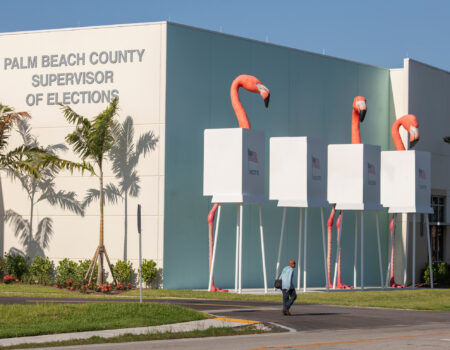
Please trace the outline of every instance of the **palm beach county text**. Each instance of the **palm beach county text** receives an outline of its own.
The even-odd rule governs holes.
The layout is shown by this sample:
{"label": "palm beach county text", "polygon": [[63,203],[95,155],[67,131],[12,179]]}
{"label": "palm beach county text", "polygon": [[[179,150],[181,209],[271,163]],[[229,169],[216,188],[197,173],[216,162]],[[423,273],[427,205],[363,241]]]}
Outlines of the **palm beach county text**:
{"label": "palm beach county text", "polygon": [[[52,54],[37,56],[4,57],[3,62],[3,71],[24,70],[40,70],[40,73],[30,75],[30,84],[32,91],[26,93],[25,101],[28,106],[35,106],[43,104],[51,105],[64,104],[108,103],[114,98],[119,96],[119,89],[113,88],[116,82],[111,65],[141,63],[146,49],[129,49],[123,50],[98,51],[60,54]],[[77,87],[67,91],[61,91],[65,87]],[[102,66],[108,66],[110,69],[101,69]],[[73,71],[67,70],[71,67],[75,67]],[[76,69],[84,66],[88,69]],[[60,72],[58,67],[65,70]],[[41,71],[47,69],[48,73]]]}

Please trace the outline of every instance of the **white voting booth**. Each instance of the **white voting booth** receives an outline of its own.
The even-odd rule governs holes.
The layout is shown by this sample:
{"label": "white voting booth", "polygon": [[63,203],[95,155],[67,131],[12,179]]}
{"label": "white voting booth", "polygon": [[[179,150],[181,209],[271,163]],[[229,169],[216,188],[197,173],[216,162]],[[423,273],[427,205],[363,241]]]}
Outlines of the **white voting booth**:
{"label": "white voting booth", "polygon": [[[354,210],[360,212],[361,232],[361,272],[360,281],[362,291],[364,287],[364,210],[376,210],[376,222],[381,286],[384,287],[383,278],[378,215],[378,211],[383,208],[380,202],[380,152],[381,150],[379,146],[363,144],[334,144],[328,146],[328,202],[336,204],[336,210]],[[354,262],[354,286],[356,287],[357,242],[358,236],[358,232],[357,213],[355,213],[355,239]],[[338,255],[336,253],[336,259],[333,285],[335,289],[336,281],[336,270]],[[339,252],[341,242],[339,238],[337,242],[337,252]],[[343,214],[342,212],[340,232],[342,237]]]}
{"label": "white voting booth", "polygon": [[[413,213],[413,259],[412,259],[413,271],[415,271],[415,263],[416,221],[416,213],[428,214],[433,213],[430,203],[431,192],[430,185],[431,178],[430,163],[430,153],[421,151],[385,151],[381,152],[381,201],[382,205],[389,208],[389,213],[393,213],[394,217],[398,213]],[[425,215],[425,220],[427,231],[428,252],[430,268],[431,288],[433,288],[433,277],[431,259],[431,247],[428,215]],[[387,276],[389,276],[391,267],[390,264],[393,241],[391,238],[389,253],[389,262]],[[404,284],[406,284],[407,276],[407,265],[408,257],[406,255],[404,269]],[[408,232],[406,232],[406,254],[408,251]],[[413,272],[412,277],[412,285],[415,289],[415,275]],[[395,217],[394,220],[394,226],[393,230],[395,230]]]}
{"label": "white voting booth", "polygon": [[[300,207],[299,220],[298,269],[297,289],[300,289],[301,262],[302,240],[304,231],[303,254],[303,288],[306,292],[307,272],[307,213],[308,207],[321,207],[321,212],[325,281],[327,277],[326,250],[323,208],[328,206],[327,195],[327,147],[324,141],[309,137],[271,137],[270,142],[270,190],[269,199],[278,201],[278,206],[283,207],[283,212],[279,247],[275,278],[278,278],[286,216],[286,207]],[[305,214],[303,228],[303,209]]]}
{"label": "white voting booth", "polygon": [[[237,212],[236,239],[235,286],[235,291],[241,293],[242,289],[242,237],[243,203],[253,203],[258,204],[259,212],[261,247],[265,292],[267,293],[267,285],[261,205],[266,199],[265,194],[265,132],[249,129],[233,128],[227,129],[208,129],[204,131],[204,178],[203,195],[212,197],[212,203],[236,203],[238,208]],[[208,291],[211,287],[218,238],[220,218],[221,204],[219,204],[218,209],[213,250],[212,263],[209,280]]]}

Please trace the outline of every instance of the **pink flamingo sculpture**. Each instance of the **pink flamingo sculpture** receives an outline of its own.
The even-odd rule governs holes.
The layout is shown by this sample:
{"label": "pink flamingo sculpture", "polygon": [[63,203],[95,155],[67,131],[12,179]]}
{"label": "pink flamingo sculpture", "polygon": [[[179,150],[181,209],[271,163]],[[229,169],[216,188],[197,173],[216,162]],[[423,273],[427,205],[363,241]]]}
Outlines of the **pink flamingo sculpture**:
{"label": "pink flamingo sculpture", "polygon": [[[417,119],[415,115],[410,114],[402,117],[395,121],[392,127],[391,132],[394,143],[397,151],[404,151],[406,150],[402,141],[399,130],[402,125],[406,131],[407,130],[410,136],[409,148],[412,149],[419,140],[419,124]],[[390,286],[394,288],[405,288],[405,285],[400,285],[395,282],[394,271],[394,243],[391,247],[390,276]],[[395,213],[390,223],[391,243],[395,241],[394,221],[396,217]]]}
{"label": "pink flamingo sculpture", "polygon": [[[366,100],[363,96],[356,96],[353,101],[352,120],[352,144],[361,144],[360,128],[360,124],[364,119],[367,111]],[[327,250],[328,281],[329,288],[333,287],[331,280],[331,253],[332,231],[335,214],[335,206],[334,204],[327,222],[327,231],[328,235]],[[351,289],[354,287],[343,284],[341,280],[341,252],[339,248],[338,256],[336,288],[343,289]],[[338,241],[341,233],[340,231],[341,211],[340,211],[336,222],[337,228],[337,239]]]}
{"label": "pink flamingo sculpture", "polygon": [[[249,75],[239,75],[233,82],[231,86],[230,93],[232,105],[236,115],[240,128],[250,129],[250,124],[246,113],[239,99],[239,88],[241,87],[251,92],[260,94],[264,101],[266,109],[268,107],[270,99],[270,92],[268,88],[262,84],[260,80],[253,76]],[[219,203],[215,203],[210,211],[208,215],[209,239],[209,269],[211,273],[213,249],[213,229],[216,210],[217,210]],[[214,279],[212,279],[211,291],[218,292],[227,292],[228,290],[215,287],[214,283]]]}

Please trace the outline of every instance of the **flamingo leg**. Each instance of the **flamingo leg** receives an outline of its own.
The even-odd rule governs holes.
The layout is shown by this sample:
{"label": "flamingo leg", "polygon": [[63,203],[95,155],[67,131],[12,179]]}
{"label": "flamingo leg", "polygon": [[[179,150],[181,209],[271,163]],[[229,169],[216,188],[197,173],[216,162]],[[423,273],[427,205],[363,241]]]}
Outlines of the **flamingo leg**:
{"label": "flamingo leg", "polygon": [[333,205],[330,215],[327,222],[327,274],[328,284],[329,288],[333,288],[333,285],[331,281],[331,258],[332,238],[332,230],[334,222],[335,212],[335,205]]}
{"label": "flamingo leg", "polygon": [[[341,276],[341,248],[339,247],[338,255],[337,276],[336,288],[339,289],[353,289],[353,286],[346,285],[342,283]],[[341,211],[338,216],[337,221],[336,219],[337,233],[337,239],[340,240],[341,238],[341,229],[342,211]]]}
{"label": "flamingo leg", "polygon": [[[215,214],[219,205],[219,203],[215,203],[210,211],[208,215],[209,241],[209,272],[211,272],[212,265],[213,249],[213,233]],[[215,287],[214,282],[214,278],[212,278],[211,291],[214,292],[228,292],[228,290]]]}
{"label": "flamingo leg", "polygon": [[[396,283],[395,281],[394,270],[394,248],[395,244],[392,244],[391,249],[391,259],[390,263],[391,267],[390,272],[390,287],[395,288],[405,288],[405,285],[401,285]],[[395,238],[394,219],[396,217],[393,217],[390,224],[391,238],[392,242],[395,242]]]}

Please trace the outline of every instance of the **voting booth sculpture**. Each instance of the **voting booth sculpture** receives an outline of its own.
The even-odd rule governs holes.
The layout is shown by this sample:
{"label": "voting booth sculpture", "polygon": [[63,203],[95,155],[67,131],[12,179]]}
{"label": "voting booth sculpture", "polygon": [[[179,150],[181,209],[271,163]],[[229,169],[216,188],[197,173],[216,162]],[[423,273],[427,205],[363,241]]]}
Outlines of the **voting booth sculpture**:
{"label": "voting booth sculpture", "polygon": [[[327,183],[328,201],[336,204],[336,210],[354,210],[360,213],[361,230],[361,241],[360,246],[361,252],[360,281],[362,291],[364,287],[364,211],[369,210],[379,211],[383,208],[380,202],[380,154],[381,150],[379,146],[364,144],[333,144],[328,146],[328,179]],[[376,223],[381,286],[384,287],[382,268],[378,212],[376,212]],[[358,236],[357,213],[355,213],[355,239],[354,262],[354,286],[356,286],[357,244]],[[340,251],[341,239],[342,234],[337,241],[337,252]],[[337,268],[335,268],[333,283],[334,289],[336,285],[336,272]],[[343,214],[341,215],[340,229],[342,229],[343,221]],[[338,253],[337,253],[335,267],[337,267],[338,259]]]}
{"label": "voting booth sculpture", "polygon": [[[321,217],[323,248],[325,280],[327,275],[325,235],[323,208],[329,206],[327,199],[327,145],[323,140],[307,137],[271,137],[270,142],[270,190],[269,199],[278,201],[278,206],[283,207],[283,212],[280,239],[276,269],[276,278],[278,278],[285,225],[287,207],[299,207],[299,213],[298,265],[297,289],[300,289],[301,273],[302,269],[301,260],[302,242],[303,244],[303,288],[306,292],[307,276],[307,215],[309,207],[321,207]],[[304,228],[303,225],[303,207],[304,209]]]}
{"label": "voting booth sculpture", "polygon": [[[430,205],[431,190],[430,187],[431,176],[430,165],[430,153],[428,152],[407,150],[409,151],[385,151],[381,152],[381,202],[384,207],[389,207],[389,213],[412,213],[413,221],[413,238],[412,259],[413,271],[415,271],[415,263],[416,221],[416,213],[431,214],[433,210]],[[424,215],[427,231],[428,257],[430,269],[431,288],[433,288],[433,276],[431,260],[431,247],[428,215]],[[404,269],[404,283],[406,284],[407,269],[408,235],[406,231],[406,255]],[[389,255],[391,255],[394,234],[391,239]],[[415,275],[413,272],[412,277],[412,285],[415,289]],[[389,262],[387,275],[389,276],[391,265]],[[395,219],[393,231],[395,232]]]}
{"label": "voting booth sculpture", "polygon": [[[240,293],[242,289],[242,237],[243,203],[250,203],[259,204],[260,236],[265,291],[267,292],[267,284],[261,207],[261,203],[266,201],[264,185],[265,177],[265,136],[264,132],[250,129],[236,128],[228,129],[208,129],[204,131],[204,187],[203,195],[212,197],[212,203],[236,203],[238,207],[236,229],[235,291]],[[219,205],[214,242],[212,265],[208,290],[211,289],[212,272],[214,267],[219,228],[221,206]]]}

